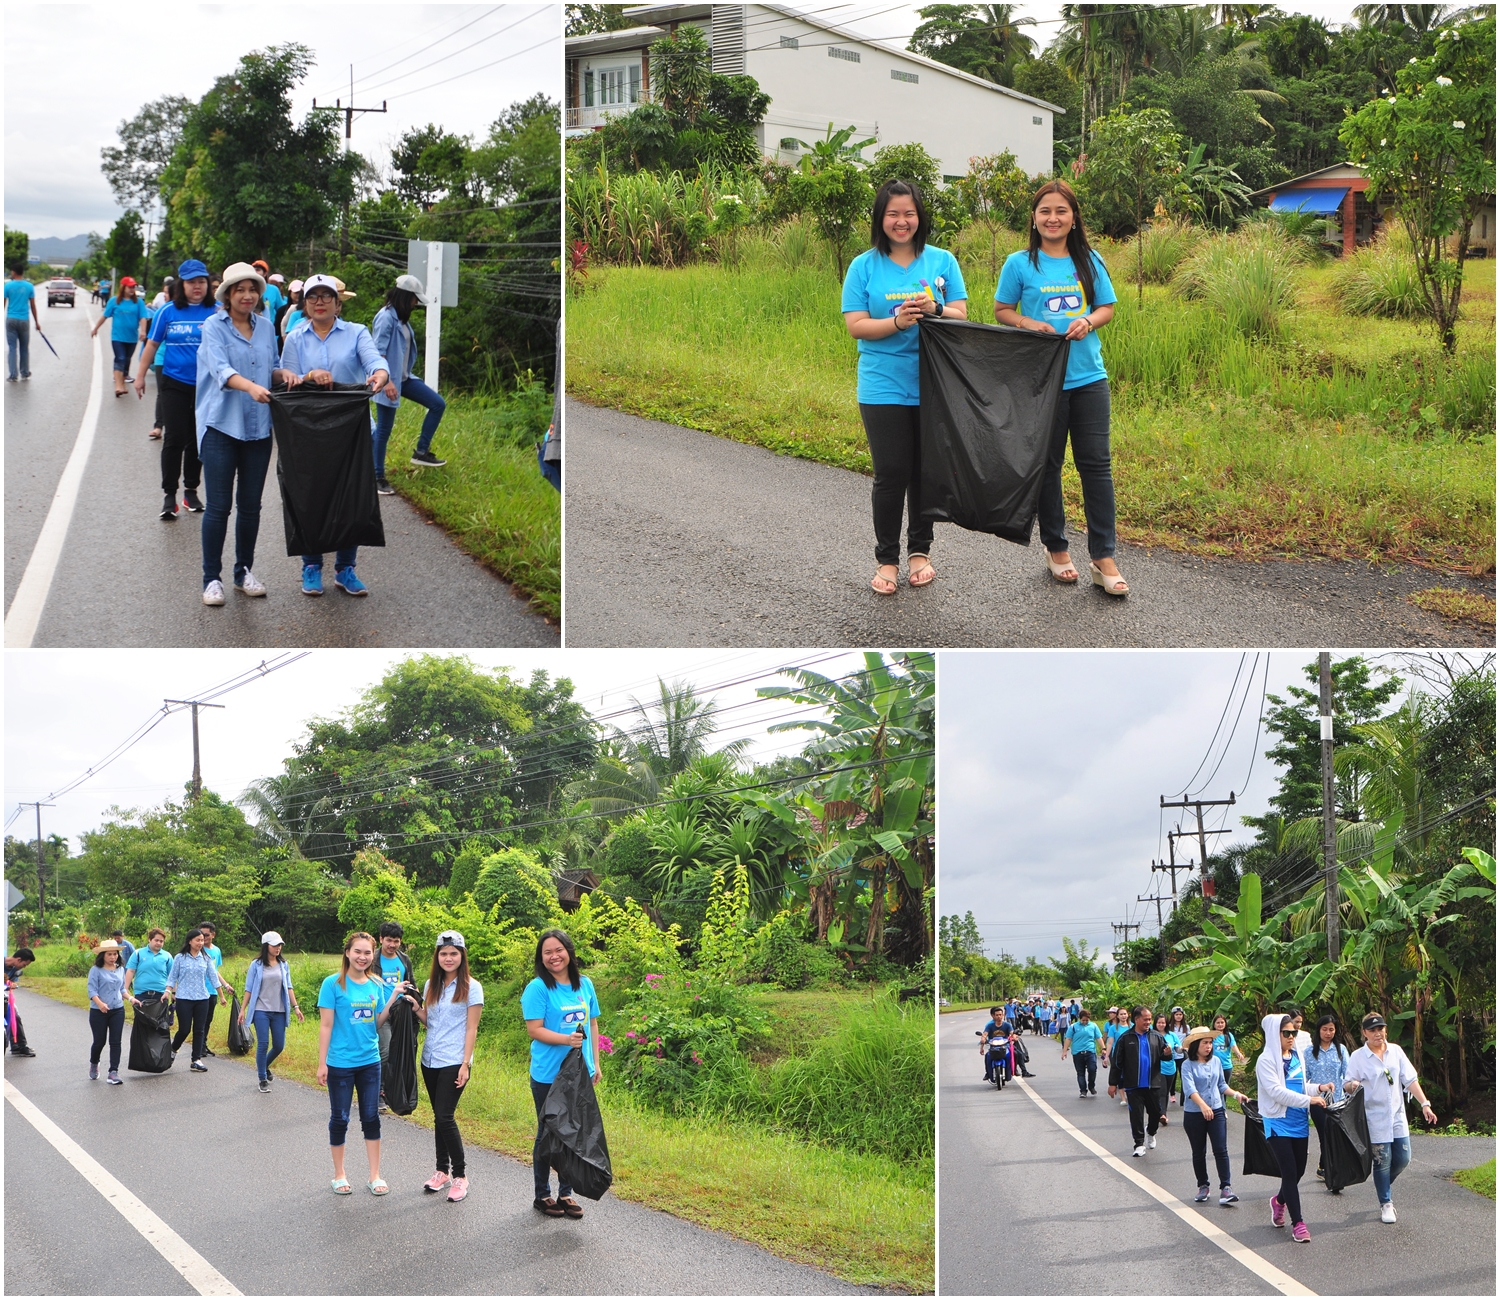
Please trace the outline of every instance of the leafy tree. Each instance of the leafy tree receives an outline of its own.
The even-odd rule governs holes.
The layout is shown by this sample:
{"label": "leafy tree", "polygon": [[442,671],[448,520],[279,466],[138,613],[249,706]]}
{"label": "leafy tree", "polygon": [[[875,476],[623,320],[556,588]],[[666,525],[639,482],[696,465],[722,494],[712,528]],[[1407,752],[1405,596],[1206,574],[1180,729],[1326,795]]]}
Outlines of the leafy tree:
{"label": "leafy tree", "polygon": [[121,120],[117,129],[120,146],[106,146],[100,150],[101,168],[121,208],[152,211],[159,201],[162,178],[181,140],[186,122],[194,109],[192,102],[182,96],[166,95],[143,106],[133,118]]}
{"label": "leafy tree", "polygon": [[842,281],[853,241],[868,218],[873,200],[873,190],[861,167],[852,162],[838,161],[829,163],[816,170],[794,172],[788,179],[789,198],[796,211],[809,213],[830,250],[837,278]]}
{"label": "leafy tree", "polygon": [[344,881],[322,865],[291,853],[270,853],[265,855],[261,876],[261,898],[251,913],[253,928],[262,932],[273,929],[282,934],[289,944],[305,949],[321,944],[336,947],[342,936],[337,933],[336,920],[347,886]]}
{"label": "leafy tree", "polygon": [[942,946],[953,949],[956,954],[984,955],[984,943],[971,909],[961,918],[954,916],[939,918],[939,941]]}
{"label": "leafy tree", "polygon": [[566,36],[572,36],[593,34],[625,29],[635,24],[624,12],[629,6],[621,4],[603,4],[569,3],[564,6],[566,18]]}
{"label": "leafy tree", "polygon": [[[1122,942],[1115,948],[1119,967],[1136,975],[1147,976],[1160,972],[1165,966],[1163,947],[1166,942],[1165,927],[1161,936],[1139,938]],[[1084,981],[1080,981],[1069,986],[1078,989]]]}
{"label": "leafy tree", "polygon": [[1018,164],[1013,153],[1007,150],[999,154],[971,158],[968,173],[953,185],[974,219],[997,221],[1012,230],[1026,232],[1030,226],[1031,199],[1040,182],[1039,178],[1030,178]]}
{"label": "leafy tree", "polygon": [[924,20],[914,31],[906,49],[1003,86],[1012,86],[1016,67],[1033,59],[1037,42],[1022,29],[1035,24],[1035,18],[1015,18],[1016,4],[939,4],[923,7],[917,12]]}
{"label": "leafy tree", "polygon": [[381,924],[388,919],[395,919],[392,912],[401,907],[411,905],[416,898],[401,866],[377,851],[366,849],[355,855],[351,867],[351,884],[339,905],[337,916],[347,933],[361,931],[376,937]]}
{"label": "leafy tree", "polygon": [[453,862],[448,885],[449,902],[457,904],[467,894],[473,893],[481,870],[493,847],[481,839],[468,840]]}
{"label": "leafy tree", "polygon": [[[1368,172],[1372,195],[1390,198],[1411,242],[1425,303],[1445,353],[1456,352],[1456,328],[1470,228],[1480,208],[1495,191],[1495,18],[1449,26],[1440,33],[1433,55],[1413,61],[1396,74],[1396,92],[1359,109],[1341,127],[1340,139]],[[1456,236],[1451,256],[1448,240]]]}
{"label": "leafy tree", "polygon": [[498,906],[500,919],[512,921],[516,926],[540,931],[561,921],[562,916],[555,885],[549,872],[530,854],[519,848],[509,848],[486,857],[473,891],[475,904],[486,913]]}
{"label": "leafy tree", "polygon": [[1096,947],[1091,953],[1086,939],[1075,941],[1063,935],[1064,959],[1048,958],[1048,962],[1056,973],[1056,977],[1065,987],[1067,991],[1077,990],[1085,981],[1095,978],[1104,971],[1104,966],[1099,962],[1100,952]]}
{"label": "leafy tree", "polygon": [[398,196],[416,204],[424,211],[439,199],[453,194],[470,204],[475,199],[468,189],[471,178],[469,140],[465,137],[451,134],[434,124],[429,125],[404,132],[392,154],[392,164],[397,176],[395,189]]}
{"label": "leafy tree", "polygon": [[25,232],[13,230],[7,226],[4,229],[4,269],[8,272],[13,266],[26,266],[29,256],[29,237]]}
{"label": "leafy tree", "polygon": [[105,242],[101,253],[106,265],[113,268],[118,279],[128,275],[140,280],[144,274],[144,259],[145,249],[142,218],[135,211],[127,211],[115,224]]}
{"label": "leafy tree", "polygon": [[707,39],[700,28],[691,24],[685,24],[652,43],[649,53],[653,98],[668,114],[676,130],[692,126],[707,106],[711,72],[711,58]]}
{"label": "leafy tree", "polygon": [[[616,741],[631,758],[646,764],[659,780],[686,770],[695,760],[708,752],[708,744],[717,727],[713,700],[700,698],[693,687],[684,681],[670,684],[658,679],[659,698],[648,706],[632,696],[630,708],[636,720],[626,728],[615,727]],[[718,751],[732,756],[742,753],[749,742],[738,739]]]}

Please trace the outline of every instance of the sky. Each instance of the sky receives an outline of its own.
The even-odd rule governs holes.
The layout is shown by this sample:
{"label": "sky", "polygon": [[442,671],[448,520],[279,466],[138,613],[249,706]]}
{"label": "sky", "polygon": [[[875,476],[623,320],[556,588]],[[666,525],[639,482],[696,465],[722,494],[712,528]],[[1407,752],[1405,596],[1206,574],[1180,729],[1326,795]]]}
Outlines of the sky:
{"label": "sky", "polygon": [[[1241,703],[1254,651],[944,652],[940,658],[938,694],[938,908],[941,916],[973,912],[990,955],[1061,957],[1063,934],[1111,952],[1116,939],[1111,922],[1145,922],[1134,938],[1156,933],[1156,905],[1137,902],[1137,896],[1170,892],[1168,876],[1150,872],[1151,862],[1168,860],[1167,830],[1197,827],[1192,812],[1159,809],[1161,795],[1172,801],[1188,789],[1205,799],[1237,796],[1235,808],[1205,810],[1205,823],[1239,833],[1209,838],[1210,852],[1254,838],[1239,818],[1265,813],[1281,772],[1263,756],[1271,746],[1263,729],[1256,740],[1264,673],[1269,694],[1282,694],[1288,684],[1309,686],[1301,668],[1316,661],[1316,651],[1275,651],[1261,654],[1248,699]],[[1213,754],[1195,780],[1239,670],[1239,686]],[[1178,842],[1177,858],[1199,860],[1198,844]],[[1370,655],[1378,667],[1399,668],[1398,658]]]}
{"label": "sky", "polygon": [[[12,819],[19,800],[39,801],[88,770],[159,711],[165,698],[191,699],[267,660],[268,656],[249,650],[26,650],[5,654],[5,817]],[[490,669],[507,666],[521,683],[538,667],[574,681],[575,696],[593,715],[628,708],[632,696],[647,704],[658,692],[657,679],[687,680],[715,699],[721,712],[717,744],[748,736],[752,761],[800,751],[812,734],[799,731],[767,735],[770,722],[817,715],[817,711],[755,697],[756,687],[790,683],[775,671],[789,665],[803,665],[831,677],[862,669],[863,656],[851,651],[723,650],[574,650],[565,651],[481,650],[465,652],[474,663]],[[237,798],[254,778],[277,774],[309,718],[338,716],[394,664],[420,651],[319,650],[219,698],[225,709],[200,709],[200,750],[204,785],[227,798]],[[143,809],[181,798],[192,771],[191,715],[184,710],[168,717],[117,761],[42,812],[42,833],[68,836],[76,854],[81,832],[96,828],[111,805]],[[26,840],[35,836],[35,812],[28,807],[6,827],[6,833]]]}
{"label": "sky", "polygon": [[99,168],[101,147],[117,145],[116,127],[146,103],[172,93],[198,101],[218,77],[232,72],[243,53],[297,40],[313,48],[318,64],[293,99],[293,118],[299,122],[313,103],[349,102],[349,64],[354,64],[356,106],[387,104],[389,112],[355,118],[352,146],[385,169],[391,148],[404,131],[430,123],[480,139],[505,106],[541,91],[558,100],[563,72],[560,4],[434,5],[312,3],[300,5],[214,6],[125,4],[101,6],[8,3],[5,7],[5,224],[36,237],[107,233],[122,212]]}

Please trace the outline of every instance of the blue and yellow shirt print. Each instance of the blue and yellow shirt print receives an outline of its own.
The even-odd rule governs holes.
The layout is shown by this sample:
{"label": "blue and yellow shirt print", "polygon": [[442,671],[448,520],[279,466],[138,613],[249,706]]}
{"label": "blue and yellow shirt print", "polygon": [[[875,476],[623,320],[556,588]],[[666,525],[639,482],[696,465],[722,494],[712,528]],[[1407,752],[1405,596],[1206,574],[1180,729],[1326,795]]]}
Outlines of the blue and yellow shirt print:
{"label": "blue and yellow shirt print", "polygon": [[[1059,333],[1065,333],[1072,321],[1089,313],[1094,307],[1116,303],[1116,296],[1101,257],[1093,253],[1095,303],[1089,303],[1071,257],[1053,258],[1039,251],[1035,268],[1026,250],[1011,254],[1004,263],[995,296],[996,303],[1015,304],[1021,315],[1050,324]],[[1099,335],[1095,331],[1070,345],[1064,389],[1072,389],[1107,378]]]}
{"label": "blue and yellow shirt print", "polygon": [[[874,320],[893,317],[903,301],[926,296],[943,305],[968,298],[957,260],[947,251],[928,245],[909,266],[903,267],[873,248],[853,259],[846,275],[841,300],[841,312],[866,311]],[[919,330],[912,328],[875,340],[858,339],[858,401],[863,404],[919,405]]]}

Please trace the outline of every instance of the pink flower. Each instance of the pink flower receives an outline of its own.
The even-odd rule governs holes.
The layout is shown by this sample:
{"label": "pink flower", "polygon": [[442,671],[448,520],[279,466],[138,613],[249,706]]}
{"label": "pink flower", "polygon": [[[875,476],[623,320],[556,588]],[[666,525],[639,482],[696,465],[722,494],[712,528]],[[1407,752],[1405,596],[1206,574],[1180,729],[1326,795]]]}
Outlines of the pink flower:
{"label": "pink flower", "polygon": [[633,1031],[628,1031],[625,1036],[628,1040],[636,1040],[639,1036]]}
{"label": "pink flower", "polygon": [[647,974],[645,977],[646,982],[654,986],[655,982],[659,981],[664,977],[660,974]]}
{"label": "pink flower", "polygon": [[601,1033],[598,1037],[598,1042],[600,1050],[606,1054],[611,1054],[614,1049],[613,1041],[607,1036]]}
{"label": "pink flower", "polygon": [[699,1055],[695,1051],[692,1054],[692,1059],[695,1064],[701,1065],[702,1061]]}

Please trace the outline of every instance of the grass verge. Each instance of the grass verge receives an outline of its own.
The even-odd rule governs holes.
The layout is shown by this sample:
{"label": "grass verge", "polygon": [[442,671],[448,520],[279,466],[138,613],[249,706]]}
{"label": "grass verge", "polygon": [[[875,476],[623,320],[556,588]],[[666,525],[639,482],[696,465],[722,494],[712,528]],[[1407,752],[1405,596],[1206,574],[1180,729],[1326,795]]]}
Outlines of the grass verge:
{"label": "grass verge", "polygon": [[1475,626],[1484,631],[1494,633],[1496,624],[1496,602],[1494,598],[1474,591],[1436,586],[1407,597],[1411,603],[1424,610],[1437,614],[1450,622]]}
{"label": "grass verge", "polygon": [[387,475],[397,492],[444,528],[459,546],[526,596],[536,609],[555,620],[561,616],[561,520],[559,494],[541,476],[534,451],[550,420],[550,397],[538,387],[501,399],[451,397],[432,449],[448,462],[444,468],[421,470],[409,464],[426,410],[412,401],[401,403],[387,454]]}
{"label": "grass verge", "polygon": [[[615,1172],[613,1194],[761,1246],[784,1258],[817,1267],[850,1282],[904,1292],[931,1293],[935,1280],[935,1215],[933,1166],[911,1169],[885,1158],[815,1145],[747,1123],[677,1119],[637,1106],[623,1089],[610,1089],[607,1066],[602,1096]],[[535,1128],[534,1110],[524,1065],[487,1047],[482,1037],[459,1117],[465,1140],[529,1163]],[[311,1015],[305,1024],[288,1026],[286,1050],[276,1065],[277,1076],[316,1086],[317,1018]],[[87,1007],[85,979],[27,975],[23,987],[74,1007]],[[303,1009],[314,1006],[304,990],[304,963],[333,962],[318,956],[291,959]],[[217,1011],[210,1044],[227,1059],[227,1009]],[[432,1112],[424,1096],[411,1120],[431,1129]],[[225,962],[236,983],[243,984],[244,958]]]}
{"label": "grass verge", "polygon": [[1459,1171],[1453,1176],[1453,1181],[1492,1200],[1496,1200],[1496,1161],[1493,1157],[1490,1161],[1473,1168]]}
{"label": "grass verge", "polygon": [[[1247,341],[1207,305],[1180,301],[1166,287],[1148,286],[1140,309],[1121,267],[1117,318],[1101,335],[1114,398],[1112,434],[1119,533],[1128,540],[1213,556],[1363,559],[1412,562],[1457,573],[1486,574],[1494,567],[1494,267],[1479,262],[1470,267],[1458,357],[1445,360],[1426,326],[1405,321],[1347,317],[1332,302],[1329,267],[1303,269],[1298,279],[1298,308],[1283,313],[1276,337]],[[844,331],[830,268],[816,264],[775,266],[748,256],[738,270],[705,263],[682,268],[602,267],[569,306],[567,386],[582,400],[866,473],[871,465],[855,399],[855,346]],[[993,281],[984,265],[964,267],[974,319],[991,320]],[[1069,462],[1063,484],[1072,518],[1082,522],[1081,487]]]}

